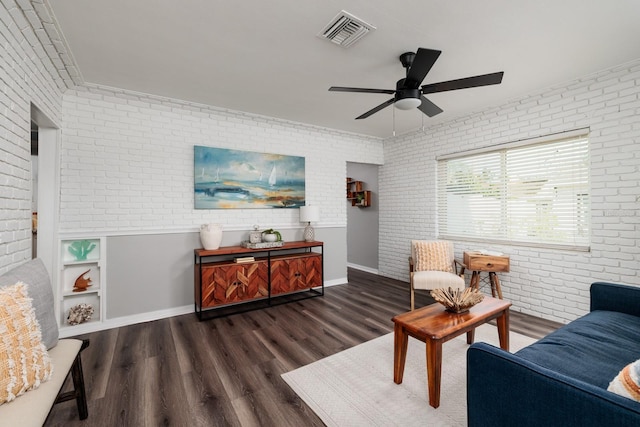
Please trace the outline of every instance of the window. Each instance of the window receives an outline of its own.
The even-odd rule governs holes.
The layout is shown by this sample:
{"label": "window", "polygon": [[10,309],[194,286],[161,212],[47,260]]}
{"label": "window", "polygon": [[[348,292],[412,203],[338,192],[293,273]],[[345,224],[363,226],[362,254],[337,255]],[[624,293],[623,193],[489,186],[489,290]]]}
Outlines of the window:
{"label": "window", "polygon": [[477,151],[438,158],[438,224],[440,238],[473,240],[557,247],[578,250],[589,250],[590,222],[589,144],[587,130],[582,130]]}

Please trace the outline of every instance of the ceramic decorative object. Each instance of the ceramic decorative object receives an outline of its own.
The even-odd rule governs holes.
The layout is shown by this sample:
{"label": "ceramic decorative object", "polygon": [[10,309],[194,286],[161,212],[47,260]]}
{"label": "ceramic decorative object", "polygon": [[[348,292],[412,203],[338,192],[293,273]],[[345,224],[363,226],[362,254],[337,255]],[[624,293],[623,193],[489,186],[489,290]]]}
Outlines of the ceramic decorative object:
{"label": "ceramic decorative object", "polygon": [[86,291],[88,287],[92,286],[91,283],[92,279],[89,277],[85,278],[84,276],[90,272],[91,270],[89,269],[76,278],[75,282],[74,283],[73,292],[81,292]]}
{"label": "ceramic decorative object", "polygon": [[274,234],[264,234],[263,236],[263,240],[266,242],[273,242],[277,241],[277,236]]}
{"label": "ceramic decorative object", "polygon": [[219,248],[222,238],[222,224],[203,224],[200,228],[200,237],[202,245],[205,250],[214,250]]}
{"label": "ceramic decorative object", "polygon": [[249,242],[252,243],[258,243],[262,242],[262,233],[263,232],[259,231],[259,226],[254,224],[253,229],[254,230],[249,233]]}
{"label": "ceramic decorative object", "polygon": [[262,232],[262,241],[265,242],[277,242],[282,241],[282,237],[279,231],[272,229],[267,229]]}
{"label": "ceramic decorative object", "polygon": [[83,303],[74,306],[69,309],[69,313],[67,319],[68,324],[73,325],[77,325],[86,322],[90,320],[94,312],[94,307],[90,304]]}
{"label": "ceramic decorative object", "polygon": [[478,289],[468,288],[462,289],[442,288],[432,290],[431,295],[437,302],[445,306],[446,310],[455,313],[463,313],[468,311],[473,306],[484,300],[484,295],[481,294]]}
{"label": "ceramic decorative object", "polygon": [[76,261],[83,261],[87,259],[87,255],[97,246],[89,240],[80,240],[72,242],[67,250],[75,257]]}

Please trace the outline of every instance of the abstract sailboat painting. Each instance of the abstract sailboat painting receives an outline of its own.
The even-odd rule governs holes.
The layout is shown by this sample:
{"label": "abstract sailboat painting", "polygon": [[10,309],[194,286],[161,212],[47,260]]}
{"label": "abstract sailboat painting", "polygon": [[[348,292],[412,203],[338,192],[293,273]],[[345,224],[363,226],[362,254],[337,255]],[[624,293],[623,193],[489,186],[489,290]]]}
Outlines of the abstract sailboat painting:
{"label": "abstract sailboat painting", "polygon": [[212,147],[194,146],[194,193],[195,209],[244,209],[267,208],[298,208],[305,205],[305,157],[225,149]]}

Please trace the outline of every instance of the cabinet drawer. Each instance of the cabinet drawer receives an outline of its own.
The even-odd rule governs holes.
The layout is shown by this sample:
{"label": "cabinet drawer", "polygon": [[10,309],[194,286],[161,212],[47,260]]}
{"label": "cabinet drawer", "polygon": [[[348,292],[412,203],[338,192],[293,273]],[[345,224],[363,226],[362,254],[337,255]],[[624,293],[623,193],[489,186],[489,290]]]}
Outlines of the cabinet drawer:
{"label": "cabinet drawer", "polygon": [[474,271],[497,272],[509,272],[510,264],[510,260],[508,256],[497,256],[483,255],[476,253],[472,253],[464,252],[464,262],[468,270]]}

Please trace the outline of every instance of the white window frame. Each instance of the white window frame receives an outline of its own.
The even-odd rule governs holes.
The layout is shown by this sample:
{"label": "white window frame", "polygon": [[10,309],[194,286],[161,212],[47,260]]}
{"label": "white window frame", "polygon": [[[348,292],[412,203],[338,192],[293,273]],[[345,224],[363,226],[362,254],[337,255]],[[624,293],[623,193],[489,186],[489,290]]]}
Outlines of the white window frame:
{"label": "white window frame", "polygon": [[588,128],[571,131],[460,153],[437,157],[437,215],[438,235],[440,239],[459,240],[583,251],[590,251],[591,219],[590,210],[590,153]]}

